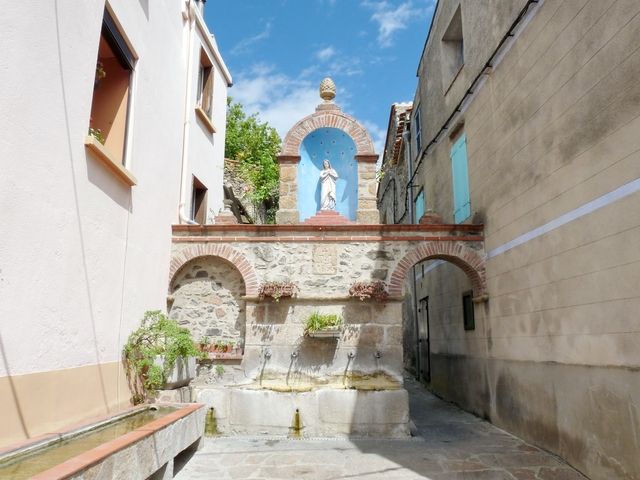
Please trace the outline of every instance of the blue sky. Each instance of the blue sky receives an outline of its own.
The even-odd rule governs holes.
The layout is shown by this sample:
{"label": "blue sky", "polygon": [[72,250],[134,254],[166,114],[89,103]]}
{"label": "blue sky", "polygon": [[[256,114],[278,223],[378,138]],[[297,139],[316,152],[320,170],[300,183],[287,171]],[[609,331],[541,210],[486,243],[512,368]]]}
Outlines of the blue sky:
{"label": "blue sky", "polygon": [[319,102],[318,87],[322,77],[332,76],[339,90],[335,101],[348,113],[354,116],[368,128],[381,155],[390,107],[393,102],[412,101],[415,92],[417,67],[433,12],[434,0],[243,0],[227,1],[211,0],[206,4],[205,17],[234,79],[234,84],[228,94],[243,104],[248,113],[258,112],[261,119],[269,122],[283,136],[296,121],[313,111]]}

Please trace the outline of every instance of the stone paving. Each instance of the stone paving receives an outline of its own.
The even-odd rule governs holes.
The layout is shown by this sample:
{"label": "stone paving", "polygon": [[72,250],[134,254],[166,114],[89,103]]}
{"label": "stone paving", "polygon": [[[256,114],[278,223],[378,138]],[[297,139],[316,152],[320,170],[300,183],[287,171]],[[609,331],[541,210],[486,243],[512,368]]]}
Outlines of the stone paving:
{"label": "stone paving", "polygon": [[555,456],[530,445],[521,440],[462,410],[437,398],[416,382],[409,380],[405,383],[411,398],[411,416],[417,430],[415,437],[405,440],[358,439],[308,439],[300,440],[271,437],[222,437],[206,439],[204,446],[183,467],[175,478],[182,480],[217,479],[316,479],[320,480],[357,479],[504,480],[585,480],[586,478]]}

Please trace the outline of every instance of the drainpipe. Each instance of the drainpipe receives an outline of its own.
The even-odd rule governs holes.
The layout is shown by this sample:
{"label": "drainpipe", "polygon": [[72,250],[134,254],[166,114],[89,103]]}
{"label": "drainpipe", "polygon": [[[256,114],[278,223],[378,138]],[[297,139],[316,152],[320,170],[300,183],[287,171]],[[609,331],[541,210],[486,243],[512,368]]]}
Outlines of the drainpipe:
{"label": "drainpipe", "polygon": [[[421,368],[420,353],[419,322],[417,308],[417,289],[415,277],[415,265],[410,270],[411,278],[412,310],[414,321],[414,336],[415,340],[414,351],[414,355],[416,363],[416,371],[415,378],[420,381],[420,366]],[[411,180],[406,184],[407,196],[412,190],[412,182],[415,174],[413,171],[413,160],[411,148],[411,143],[410,128],[403,132],[402,138],[405,143],[405,154],[407,158],[408,176]],[[410,222],[414,222],[414,214],[413,195],[411,193],[408,204],[408,209]]]}
{"label": "drainpipe", "polygon": [[186,81],[184,107],[184,116],[182,146],[181,178],[180,191],[180,199],[178,215],[180,223],[192,224],[197,224],[185,212],[187,185],[187,170],[190,125],[191,113],[190,104],[190,100],[192,96],[193,57],[192,49],[195,21],[195,16],[192,9],[195,8],[192,0],[186,0],[187,18],[189,25],[187,77]]}

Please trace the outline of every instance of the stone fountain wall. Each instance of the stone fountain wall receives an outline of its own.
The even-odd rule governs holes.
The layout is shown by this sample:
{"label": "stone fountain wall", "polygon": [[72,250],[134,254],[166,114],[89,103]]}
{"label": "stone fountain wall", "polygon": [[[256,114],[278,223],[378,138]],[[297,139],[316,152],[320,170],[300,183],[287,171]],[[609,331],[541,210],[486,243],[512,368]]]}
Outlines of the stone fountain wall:
{"label": "stone fountain wall", "polygon": [[[471,276],[479,299],[484,295],[482,227],[417,225],[411,226],[350,225],[346,226],[280,226],[216,225],[210,226],[175,226],[171,270],[172,278],[172,315],[195,324],[201,322],[200,313],[208,319],[215,318],[217,305],[211,305],[219,291],[212,287],[222,277],[230,279],[236,295],[242,278],[245,295],[239,298],[244,304],[244,354],[236,365],[226,365],[225,373],[217,376],[209,366],[194,384],[194,400],[207,403],[216,409],[219,429],[227,432],[256,433],[288,433],[296,409],[301,413],[306,435],[367,435],[402,436],[408,433],[408,397],[403,387],[402,322],[402,291],[406,274],[412,265],[427,258],[447,259],[457,264]],[[306,318],[316,312],[339,314],[345,323],[336,338],[311,338],[304,333]],[[349,298],[348,291],[355,281],[384,280],[391,295],[386,302]],[[292,281],[299,287],[295,297],[277,300],[258,298],[259,285],[271,281]],[[239,318],[240,311],[232,301],[228,306],[229,316]],[[236,273],[224,269],[233,264]]]}

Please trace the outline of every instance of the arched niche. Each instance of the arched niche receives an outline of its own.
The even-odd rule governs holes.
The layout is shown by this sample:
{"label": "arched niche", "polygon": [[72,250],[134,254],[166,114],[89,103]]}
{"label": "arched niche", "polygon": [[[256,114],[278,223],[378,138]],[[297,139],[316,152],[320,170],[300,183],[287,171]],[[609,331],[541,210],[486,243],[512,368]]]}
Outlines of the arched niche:
{"label": "arched niche", "polygon": [[246,324],[246,311],[245,302],[242,298],[246,293],[245,282],[241,273],[232,263],[218,256],[208,255],[194,258],[186,262],[174,275],[169,288],[173,300],[169,312],[169,317],[190,330],[197,341],[206,336],[212,342],[220,340],[244,343]]}
{"label": "arched niche", "polygon": [[313,216],[320,210],[320,188],[319,175],[325,159],[329,160],[333,169],[337,172],[339,177],[336,183],[336,210],[350,220],[355,221],[358,202],[358,166],[355,157],[357,151],[354,140],[344,131],[336,128],[320,128],[310,133],[305,137],[300,146],[300,162],[298,166],[297,179],[299,192],[298,201],[298,207],[301,221]]}

